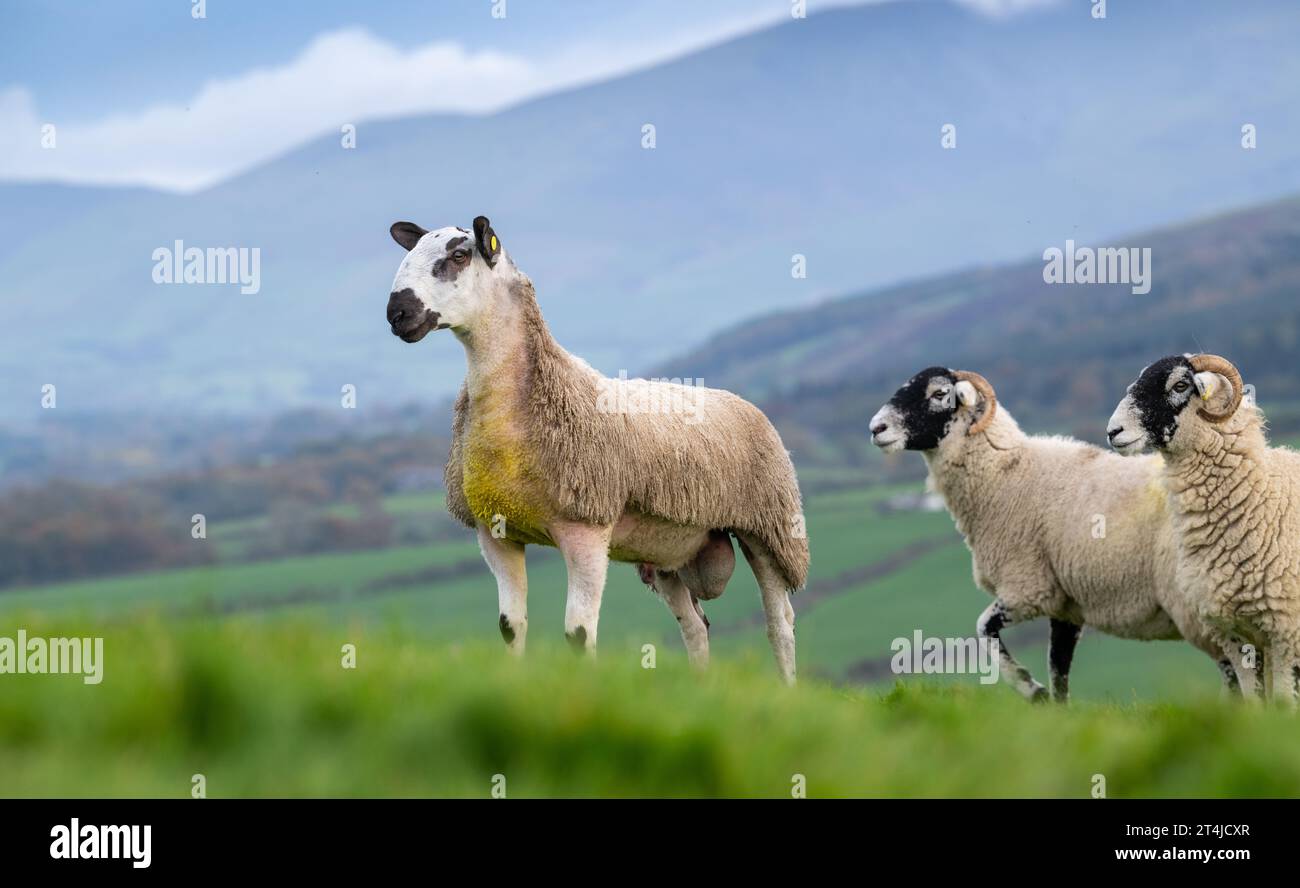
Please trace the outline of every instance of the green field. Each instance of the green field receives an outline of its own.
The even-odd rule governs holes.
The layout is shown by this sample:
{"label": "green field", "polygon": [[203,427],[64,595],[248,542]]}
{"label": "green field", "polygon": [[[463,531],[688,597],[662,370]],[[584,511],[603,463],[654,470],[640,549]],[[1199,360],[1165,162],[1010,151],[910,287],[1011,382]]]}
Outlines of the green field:
{"label": "green field", "polygon": [[[200,567],[0,592],[0,633],[11,633],[26,621],[55,613],[119,625],[154,616],[171,623],[240,617],[271,622],[306,619],[346,627],[393,627],[431,643],[497,640],[495,584],[480,557],[472,534],[458,529],[442,510],[440,494],[391,497],[384,509],[404,520],[427,522],[445,542],[421,546]],[[809,589],[795,598],[801,674],[854,684],[866,677],[893,681],[879,671],[890,655],[890,642],[920,629],[928,636],[969,636],[988,599],[971,581],[969,557],[945,512],[882,512],[879,505],[900,487],[838,489],[809,497],[806,507],[813,560]],[[1208,659],[1181,642],[1133,643],[1085,632],[1075,662],[1072,685],[1076,697],[1100,700],[1190,699],[1218,690],[1218,674]],[[656,644],[668,658],[683,656],[676,626],[666,608],[641,585],[631,565],[612,564],[600,622],[601,644]],[[724,597],[705,606],[712,624],[712,648],[719,656],[767,655],[757,588],[742,560]],[[528,552],[530,641],[561,639],[565,581],[562,561],[554,550],[532,547]],[[1041,626],[1014,629],[1006,635],[1012,650],[1038,673],[1045,672]],[[250,523],[214,524],[204,545],[225,546],[237,535],[250,533]],[[854,576],[870,566],[879,569],[867,580]]]}
{"label": "green field", "polygon": [[[314,621],[270,624],[240,618],[217,626],[146,621],[107,632],[103,683],[88,687],[76,676],[8,676],[0,702],[0,793],[21,796],[189,796],[194,774],[202,775],[208,796],[490,796],[495,785],[509,796],[789,796],[802,781],[808,796],[1089,796],[1102,776],[1107,797],[1296,795],[1300,790],[1294,715],[1203,700],[1188,704],[1081,703],[1071,707],[1029,706],[1005,692],[914,684],[887,690],[848,689],[813,679],[790,689],[778,684],[765,658],[746,654],[717,663],[707,675],[694,674],[673,656],[644,669],[641,650],[626,644],[607,644],[595,661],[578,658],[560,644],[536,645],[522,661],[504,657],[496,644],[437,645],[397,629],[355,630]],[[36,633],[74,635],[97,627],[63,620],[29,626]],[[341,667],[342,644],[356,644],[356,668]]]}
{"label": "green field", "polygon": [[[1300,789],[1294,718],[1218,702],[1218,674],[1207,658],[1181,643],[1136,643],[1086,633],[1075,658],[1072,707],[1029,707],[1005,686],[981,686],[974,676],[898,680],[888,669],[891,641],[920,629],[928,636],[968,636],[987,599],[971,582],[969,557],[945,513],[882,510],[898,489],[826,486],[806,502],[813,566],[809,587],[795,599],[801,682],[793,691],[778,685],[765,638],[756,586],[742,561],[724,598],[707,604],[715,663],[706,677],[689,673],[673,619],[626,565],[613,565],[602,611],[599,658],[583,662],[562,648],[564,565],[554,550],[530,549],[530,649],[522,662],[509,659],[498,637],[495,586],[469,533],[456,531],[435,495],[405,495],[386,502],[389,513],[430,525],[443,542],[423,546],[211,566],[15,590],[0,593],[0,634],[97,635],[105,638],[105,681],[92,687],[71,676],[0,676],[0,795],[187,795],[192,773],[205,774],[209,795],[488,795],[493,774],[505,774],[510,795],[789,795],[793,774],[806,775],[809,795],[1088,795],[1093,774],[1106,775],[1109,795],[1295,795]],[[1045,679],[1043,627],[1011,632],[1011,649]],[[214,526],[205,545],[228,546],[257,525]],[[340,668],[343,644],[358,645],[357,669]],[[656,669],[641,668],[646,644],[655,645]]]}

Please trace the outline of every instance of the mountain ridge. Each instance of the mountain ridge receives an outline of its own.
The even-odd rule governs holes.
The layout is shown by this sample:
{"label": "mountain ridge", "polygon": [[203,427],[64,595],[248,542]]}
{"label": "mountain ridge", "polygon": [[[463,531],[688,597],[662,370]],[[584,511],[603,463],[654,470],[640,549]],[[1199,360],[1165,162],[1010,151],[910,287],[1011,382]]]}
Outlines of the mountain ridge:
{"label": "mountain ridge", "polygon": [[[134,193],[73,205],[32,192],[1,191],[12,236],[0,238],[1,419],[34,416],[42,384],[58,383],[61,403],[129,410],[143,402],[176,410],[264,411],[336,403],[341,385],[354,384],[364,401],[436,400],[454,391],[464,368],[461,353],[444,339],[411,353],[387,334],[382,310],[401,251],[386,236],[394,218],[441,226],[488,214],[507,248],[536,283],[543,310],[561,342],[609,374],[655,366],[742,318],[976,264],[999,264],[1051,244],[1150,227],[1300,189],[1300,124],[1285,110],[1300,101],[1300,64],[1288,48],[1300,34],[1300,9],[1271,0],[1240,5],[1228,27],[1204,9],[1157,0],[1093,26],[1076,11],[1056,6],[997,21],[942,3],[892,4],[820,12],[608,81],[533,99],[487,117],[436,115],[362,124],[354,151],[326,136],[197,195]],[[150,280],[152,250],[177,240],[200,246],[248,246],[262,250],[264,287],[254,298],[216,287],[158,288]],[[1260,125],[1260,148],[1246,153],[1236,142],[1243,117]],[[940,126],[957,125],[957,149],[940,148]],[[641,127],[657,126],[654,150],[641,148]],[[795,254],[806,257],[807,277],[790,276]],[[1116,63],[1139,54],[1149,59],[1139,72]]]}
{"label": "mountain ridge", "polygon": [[711,386],[734,389],[760,403],[804,457],[860,462],[873,456],[864,430],[867,418],[912,374],[930,365],[976,370],[990,379],[1006,408],[1036,429],[1059,429],[1102,444],[1105,419],[1128,385],[1149,362],[1168,354],[1205,351],[1229,356],[1254,386],[1276,434],[1300,433],[1300,397],[1292,392],[1293,369],[1300,342],[1300,196],[1296,195],[1114,240],[1115,244],[1142,242],[1152,249],[1152,290],[1146,296],[1133,295],[1128,284],[1047,284],[1041,257],[995,267],[981,267],[843,297],[807,309],[769,313],[711,338],[704,345],[659,366],[656,375],[695,375]]}

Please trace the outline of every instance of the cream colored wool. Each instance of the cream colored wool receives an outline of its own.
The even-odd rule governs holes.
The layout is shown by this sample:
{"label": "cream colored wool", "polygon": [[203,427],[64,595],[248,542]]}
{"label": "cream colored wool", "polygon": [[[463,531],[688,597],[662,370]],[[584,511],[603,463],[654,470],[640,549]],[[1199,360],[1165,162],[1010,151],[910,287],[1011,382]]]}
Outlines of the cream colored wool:
{"label": "cream colored wool", "polygon": [[[1244,639],[1266,654],[1265,684],[1270,693],[1281,690],[1283,698],[1295,695],[1296,663],[1300,656],[1300,488],[1300,452],[1267,446],[1262,412],[1249,401],[1219,425],[1185,414],[1180,424],[1178,450],[1165,456],[1165,480],[1169,491],[1179,545],[1179,580],[1195,599],[1202,614],[1227,647],[1237,648]],[[1230,390],[1225,379],[1211,400],[1214,410],[1222,410]]]}
{"label": "cream colored wool", "polygon": [[1005,408],[999,405],[985,433],[967,435],[965,426],[946,434],[937,449],[926,453],[930,487],[942,496],[971,552],[975,583],[1005,603],[1011,622],[1050,617],[1130,639],[1185,639],[1219,661],[1220,651],[1176,581],[1176,546],[1158,457],[1127,459],[1070,438],[1025,435]]}
{"label": "cream colored wool", "polygon": [[[794,467],[775,429],[757,407],[726,391],[632,380],[621,383],[604,377],[556,344],[543,320],[530,282],[520,274],[509,286],[510,307],[493,336],[514,337],[514,348],[476,404],[468,381],[455,404],[452,445],[444,473],[448,511],[467,526],[491,523],[483,508],[473,508],[478,478],[470,451],[480,447],[493,461],[491,491],[479,498],[505,515],[507,532],[520,542],[554,544],[541,525],[555,518],[599,526],[614,526],[626,512],[680,526],[725,529],[756,538],[769,549],[789,590],[804,586],[810,561]],[[659,392],[693,400],[695,412],[612,412],[601,409],[603,393],[607,404],[620,384],[636,389],[657,385]],[[637,560],[620,551],[610,552],[614,560]],[[657,564],[663,570],[675,570],[682,564]],[[498,466],[508,453],[509,472]]]}

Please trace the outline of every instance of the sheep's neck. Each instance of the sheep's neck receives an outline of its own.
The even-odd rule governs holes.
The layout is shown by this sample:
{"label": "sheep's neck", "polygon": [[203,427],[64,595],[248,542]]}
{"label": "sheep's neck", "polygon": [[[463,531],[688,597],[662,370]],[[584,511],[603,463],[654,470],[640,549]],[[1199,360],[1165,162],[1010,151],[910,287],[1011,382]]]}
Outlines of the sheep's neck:
{"label": "sheep's neck", "polygon": [[1169,458],[1166,476],[1173,506],[1176,511],[1184,515],[1194,514],[1219,508],[1226,497],[1231,497],[1247,475],[1259,468],[1257,442],[1245,433],[1206,431],[1206,439],[1201,445],[1179,455]]}
{"label": "sheep's neck", "polygon": [[551,339],[533,298],[531,285],[525,281],[504,285],[495,293],[490,305],[468,330],[456,332],[466,352],[467,365],[466,388],[472,405],[489,411],[506,410],[516,413],[521,401],[520,396],[528,386],[536,367],[536,356]]}
{"label": "sheep's neck", "polygon": [[989,522],[1004,521],[1007,514],[990,480],[996,477],[1007,478],[1005,473],[988,471],[992,464],[1015,457],[991,447],[985,440],[971,440],[956,453],[949,454],[933,451],[925,453],[932,488],[942,496],[961,533],[968,537],[975,534]]}
{"label": "sheep's neck", "polygon": [[523,332],[518,321],[507,313],[494,309],[488,316],[481,319],[469,331],[457,333],[465,349],[467,368],[466,383],[468,395],[475,406],[494,404],[501,400],[500,396],[508,390],[517,390],[522,380],[522,368],[518,359],[523,353]]}
{"label": "sheep's neck", "polygon": [[463,437],[463,482],[466,499],[474,516],[490,526],[503,517],[510,531],[522,533],[532,541],[539,541],[544,533],[546,508],[539,495],[533,460],[529,451],[527,404],[537,363],[536,356],[549,338],[528,286],[527,290],[513,289],[500,293],[491,307],[470,330],[458,333],[467,353],[468,422]]}

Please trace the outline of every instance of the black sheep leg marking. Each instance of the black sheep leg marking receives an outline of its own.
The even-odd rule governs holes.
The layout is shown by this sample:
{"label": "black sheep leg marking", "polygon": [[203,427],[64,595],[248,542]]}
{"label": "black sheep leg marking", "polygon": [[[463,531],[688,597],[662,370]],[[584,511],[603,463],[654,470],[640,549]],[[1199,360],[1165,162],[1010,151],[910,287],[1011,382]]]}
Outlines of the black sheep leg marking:
{"label": "black sheep leg marking", "polygon": [[1068,702],[1069,694],[1069,674],[1076,646],[1082,627],[1078,625],[1052,618],[1050,621],[1049,666],[1052,698],[1057,702],[1062,703]]}
{"label": "black sheep leg marking", "polygon": [[1032,702],[1040,702],[1048,699],[1048,692],[1010,653],[1000,637],[1001,630],[1017,620],[1012,618],[1005,604],[1000,600],[995,600],[981,615],[977,624],[978,637],[997,643],[1001,675],[1023,696]]}
{"label": "black sheep leg marking", "polygon": [[1218,666],[1223,679],[1224,694],[1229,697],[1238,698],[1242,696],[1241,682],[1231,660],[1227,658],[1218,660]]}

